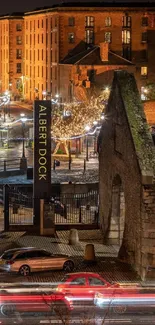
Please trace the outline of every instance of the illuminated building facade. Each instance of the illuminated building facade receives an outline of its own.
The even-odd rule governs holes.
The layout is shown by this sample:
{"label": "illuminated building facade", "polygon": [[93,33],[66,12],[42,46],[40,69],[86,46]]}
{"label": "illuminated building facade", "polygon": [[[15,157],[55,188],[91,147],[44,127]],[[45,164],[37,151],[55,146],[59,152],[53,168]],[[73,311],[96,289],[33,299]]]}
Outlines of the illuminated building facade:
{"label": "illuminated building facade", "polygon": [[[10,62],[4,57],[4,49],[7,49],[4,43],[4,39],[1,35],[1,57],[0,78],[2,82],[2,90],[8,88],[8,84],[11,80],[12,86],[12,91],[15,92],[16,80],[20,77],[15,68],[6,68],[10,65],[15,66],[19,63],[23,63],[22,78],[24,98],[28,100],[43,99],[53,97],[54,99],[58,93],[63,101],[70,99],[70,93],[74,91],[74,80],[78,78],[78,71],[77,67],[78,63],[76,59],[80,53],[92,49],[96,46],[100,46],[100,43],[108,43],[108,52],[124,58],[124,64],[114,64],[115,67],[122,68],[129,66],[132,63],[135,67],[134,73],[137,80],[139,89],[144,89],[147,82],[155,82],[155,67],[154,63],[155,49],[155,8],[149,3],[143,7],[139,4],[135,4],[97,3],[93,2],[91,7],[84,3],[77,4],[65,3],[48,8],[40,9],[25,13],[21,21],[23,26],[22,31],[18,32],[14,30],[14,38],[16,33],[21,33],[24,41],[17,50],[21,48],[23,52],[21,61],[17,62],[14,46],[15,40],[5,28],[5,38],[9,40]],[[19,18],[15,17],[12,20],[11,17],[1,17],[0,24],[0,32],[2,36],[3,24],[17,25]],[[92,66],[91,73],[95,73],[96,65],[99,72],[101,63],[95,64],[95,70],[92,59],[89,65],[89,59],[84,66]],[[85,77],[83,85],[91,83],[90,71]],[[107,62],[108,69],[111,64],[110,59]],[[73,57],[73,63],[69,61],[65,62],[67,58],[71,60]],[[81,45],[86,48],[82,49]]]}
{"label": "illuminated building facade", "polygon": [[0,17],[0,92],[3,92],[9,89],[14,97],[18,96],[20,91],[22,92],[22,81],[21,77],[24,70],[24,21],[23,16],[19,15],[6,16]]}

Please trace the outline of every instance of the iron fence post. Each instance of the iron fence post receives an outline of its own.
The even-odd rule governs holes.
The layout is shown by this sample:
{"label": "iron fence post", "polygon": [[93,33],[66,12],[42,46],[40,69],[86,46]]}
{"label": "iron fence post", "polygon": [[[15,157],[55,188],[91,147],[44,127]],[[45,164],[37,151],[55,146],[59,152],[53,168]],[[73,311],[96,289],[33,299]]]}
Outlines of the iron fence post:
{"label": "iron fence post", "polygon": [[4,185],[4,229],[5,231],[9,231],[9,185],[5,184],[7,185]]}
{"label": "iron fence post", "polygon": [[4,160],[4,171],[6,171],[6,160]]}
{"label": "iron fence post", "polygon": [[82,219],[82,210],[80,205],[79,214],[79,223],[81,223]]}

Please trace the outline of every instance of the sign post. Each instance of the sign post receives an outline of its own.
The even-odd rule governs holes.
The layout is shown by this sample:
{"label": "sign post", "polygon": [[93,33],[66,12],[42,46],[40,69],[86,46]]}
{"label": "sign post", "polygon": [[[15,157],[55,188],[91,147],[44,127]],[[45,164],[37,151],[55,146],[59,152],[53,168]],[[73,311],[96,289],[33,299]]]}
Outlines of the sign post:
{"label": "sign post", "polygon": [[40,199],[48,200],[50,198],[51,186],[51,100],[42,100],[44,101],[37,100],[34,105],[34,167],[34,182],[33,187],[34,209],[34,225],[40,229]]}

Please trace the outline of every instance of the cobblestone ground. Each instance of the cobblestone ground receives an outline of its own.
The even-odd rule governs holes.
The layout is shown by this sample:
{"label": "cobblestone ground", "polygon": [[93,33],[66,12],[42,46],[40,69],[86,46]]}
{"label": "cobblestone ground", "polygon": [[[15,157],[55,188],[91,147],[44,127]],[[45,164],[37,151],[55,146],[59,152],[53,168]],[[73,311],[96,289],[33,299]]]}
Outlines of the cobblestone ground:
{"label": "cobblestone ground", "polygon": [[[108,246],[102,244],[102,238],[99,230],[96,231],[79,231],[80,244],[77,246],[68,246],[68,232],[60,231],[62,232],[57,232],[57,237],[55,238],[35,236],[28,236],[24,233],[1,233],[0,238],[0,253],[7,249],[16,247],[31,246],[36,247],[43,248],[55,253],[61,253],[70,255],[74,259],[75,265],[75,272],[83,271],[84,272],[96,272],[102,275],[107,281],[126,282],[135,282],[139,281],[139,278],[129,265],[122,263],[117,260],[118,246]],[[34,273],[30,276],[26,277],[22,277],[17,274],[7,274],[3,272],[0,272],[0,283],[21,282],[37,282],[54,284],[60,281],[64,276],[64,271],[48,271],[50,272]],[[93,243],[94,243],[96,255],[96,259],[97,263],[93,265],[86,265],[83,261],[85,246],[88,243]]]}

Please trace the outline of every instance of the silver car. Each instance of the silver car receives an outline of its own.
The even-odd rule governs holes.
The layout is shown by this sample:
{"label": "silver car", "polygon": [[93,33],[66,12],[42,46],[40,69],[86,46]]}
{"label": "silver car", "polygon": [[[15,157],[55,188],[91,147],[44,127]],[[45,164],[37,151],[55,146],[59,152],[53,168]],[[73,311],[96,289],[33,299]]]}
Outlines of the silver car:
{"label": "silver car", "polygon": [[68,256],[64,255],[53,254],[47,251],[42,249],[33,248],[29,247],[31,248],[21,248],[11,249],[4,252],[0,258],[0,269],[4,271],[13,272],[19,272],[21,275],[26,276],[30,274],[32,272],[52,270],[61,269],[65,271],[70,272],[74,269],[74,263]]}

